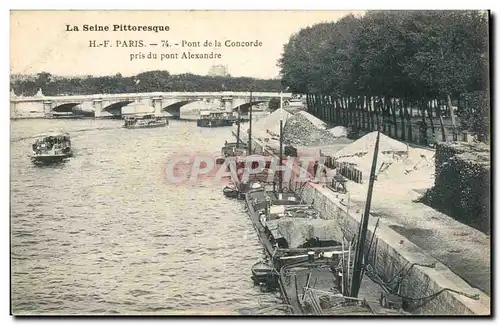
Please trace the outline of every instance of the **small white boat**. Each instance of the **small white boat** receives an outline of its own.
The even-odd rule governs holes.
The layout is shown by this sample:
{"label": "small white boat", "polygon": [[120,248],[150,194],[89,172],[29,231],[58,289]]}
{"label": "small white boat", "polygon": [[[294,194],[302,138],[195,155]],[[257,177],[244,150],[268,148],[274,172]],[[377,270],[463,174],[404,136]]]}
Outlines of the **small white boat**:
{"label": "small white boat", "polygon": [[252,278],[255,284],[257,285],[261,283],[266,283],[273,274],[272,264],[271,266],[268,262],[263,261],[259,261],[252,266],[251,270],[252,274]]}
{"label": "small white boat", "polygon": [[33,152],[31,158],[34,163],[47,163],[63,161],[63,160],[72,156],[73,154],[70,137],[68,133],[60,133],[55,132],[51,133],[41,134],[37,136],[35,141],[32,145]]}
{"label": "small white boat", "polygon": [[131,129],[140,128],[144,128],[163,127],[169,124],[167,118],[163,116],[157,116],[153,114],[144,114],[146,115],[141,115],[125,116],[124,119],[125,122],[123,126],[125,128]]}

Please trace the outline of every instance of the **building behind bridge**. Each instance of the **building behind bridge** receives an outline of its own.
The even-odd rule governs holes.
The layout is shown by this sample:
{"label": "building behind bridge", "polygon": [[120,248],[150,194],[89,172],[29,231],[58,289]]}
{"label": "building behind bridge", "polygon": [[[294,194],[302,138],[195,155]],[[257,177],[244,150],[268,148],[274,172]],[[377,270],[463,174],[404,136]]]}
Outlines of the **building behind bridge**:
{"label": "building behind bridge", "polygon": [[215,77],[213,76],[224,77],[229,76],[229,74],[228,67],[224,65],[213,65],[210,69],[207,75],[208,76]]}

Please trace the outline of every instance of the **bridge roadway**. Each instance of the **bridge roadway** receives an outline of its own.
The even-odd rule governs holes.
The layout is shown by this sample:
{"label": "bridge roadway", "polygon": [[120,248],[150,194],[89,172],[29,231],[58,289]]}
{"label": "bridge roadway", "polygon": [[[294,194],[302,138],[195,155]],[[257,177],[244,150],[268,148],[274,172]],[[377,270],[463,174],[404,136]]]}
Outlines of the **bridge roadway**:
{"label": "bridge roadway", "polygon": [[[250,92],[164,92],[142,93],[107,94],[60,96],[44,96],[40,90],[37,95],[30,97],[17,97],[11,94],[11,117],[15,118],[30,117],[45,117],[55,113],[82,113],[96,117],[115,117],[128,112],[132,113],[137,104],[153,108],[156,114],[167,113],[175,117],[180,117],[180,109],[185,106],[190,110],[196,110],[222,107],[228,110],[241,110],[244,114],[250,106],[268,102],[272,98],[279,98],[281,93],[273,92],[252,92],[252,102],[250,102]],[[285,104],[292,97],[292,93],[282,93]]]}

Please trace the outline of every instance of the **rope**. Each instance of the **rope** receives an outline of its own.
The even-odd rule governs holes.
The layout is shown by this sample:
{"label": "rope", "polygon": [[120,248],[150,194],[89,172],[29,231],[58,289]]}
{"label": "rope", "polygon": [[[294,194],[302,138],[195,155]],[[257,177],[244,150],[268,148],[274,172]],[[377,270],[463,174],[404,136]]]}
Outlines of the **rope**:
{"label": "rope", "polygon": [[[444,288],[439,291],[432,294],[424,297],[416,298],[405,296],[395,292],[395,288],[388,285],[392,284],[383,281],[378,275],[374,273],[373,267],[369,263],[365,267],[367,273],[374,282],[378,284],[387,292],[395,295],[400,297],[405,300],[415,302],[423,301],[424,302],[413,307],[409,312],[412,312],[419,308],[423,306],[434,299],[442,293],[446,291],[454,292],[454,293],[462,295],[470,299],[479,300],[480,298],[479,294],[468,294],[464,292],[449,288]],[[413,263],[402,276],[397,279],[396,284],[400,284],[401,280],[408,275],[409,271],[416,265],[427,267],[435,267],[435,262],[429,265],[417,263]],[[391,279],[391,282],[395,279],[402,273],[408,263],[401,270],[398,274]]]}
{"label": "rope", "polygon": [[[412,263],[409,268],[408,268],[404,274],[402,274],[404,269],[404,268],[395,276],[391,279],[388,284],[392,286],[394,291],[399,291],[399,288],[403,279],[408,275],[414,266],[430,267],[433,268],[435,267],[435,263],[427,264],[416,263]],[[394,283],[391,281],[396,280]],[[409,264],[409,261],[405,266]]]}
{"label": "rope", "polygon": [[453,292],[457,294],[462,295],[470,299],[477,300],[481,299],[480,298],[479,294],[469,294],[449,288],[443,288],[443,289],[433,294],[426,297],[418,298],[411,298],[402,296],[398,294],[396,294],[404,299],[406,299],[414,301],[418,301],[425,300],[424,302],[420,304],[413,307],[410,311],[411,312],[415,311],[417,309],[422,307],[434,299],[442,293],[446,291],[448,291]]}

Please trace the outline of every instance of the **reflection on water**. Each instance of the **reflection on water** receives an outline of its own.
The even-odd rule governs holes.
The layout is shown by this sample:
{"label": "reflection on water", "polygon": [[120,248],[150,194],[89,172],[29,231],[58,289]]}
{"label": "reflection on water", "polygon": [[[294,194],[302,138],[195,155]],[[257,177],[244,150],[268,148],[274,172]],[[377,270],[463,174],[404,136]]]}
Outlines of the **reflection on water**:
{"label": "reflection on water", "polygon": [[[223,198],[220,183],[205,178],[201,183],[177,186],[168,182],[164,176],[165,165],[172,155],[200,152],[218,154],[222,143],[230,137],[230,128],[197,128],[195,123],[175,121],[165,128],[129,130],[121,128],[121,120],[18,120],[11,123],[11,215],[12,305],[14,314],[158,314],[181,310],[216,310],[236,312],[278,302],[276,294],[262,293],[250,280],[250,266],[264,255],[250,221],[243,209],[243,203]],[[29,158],[33,136],[50,130],[57,131],[62,129],[70,133],[75,156],[65,163],[48,166],[34,166]]]}

